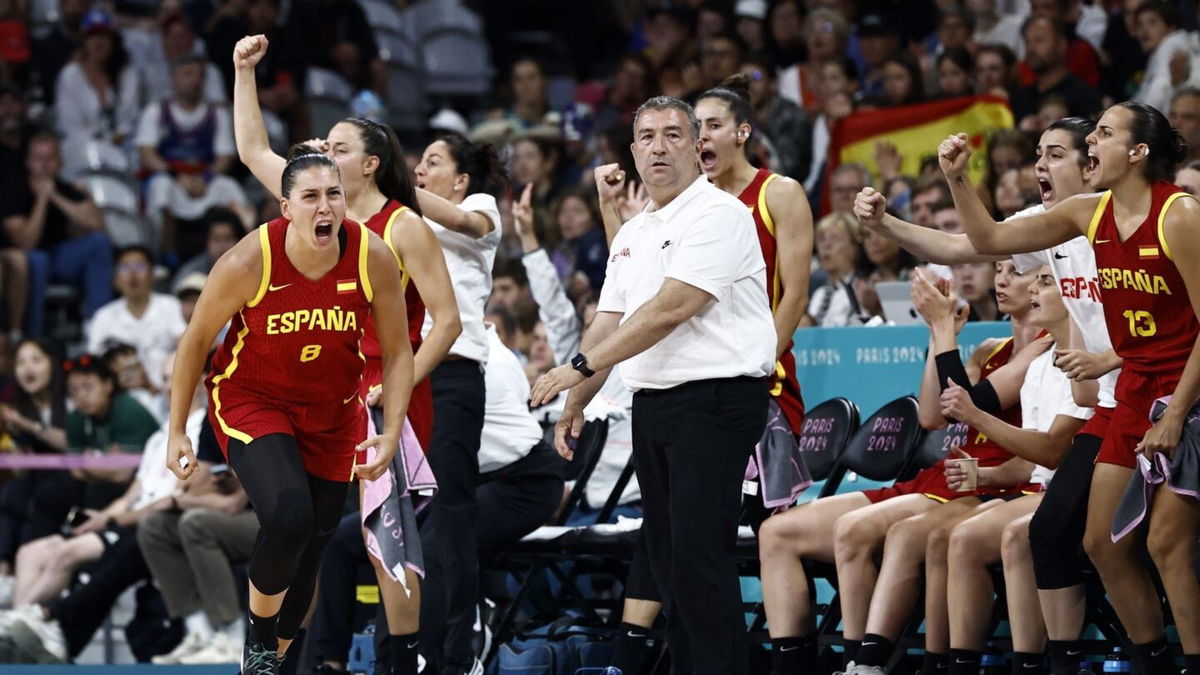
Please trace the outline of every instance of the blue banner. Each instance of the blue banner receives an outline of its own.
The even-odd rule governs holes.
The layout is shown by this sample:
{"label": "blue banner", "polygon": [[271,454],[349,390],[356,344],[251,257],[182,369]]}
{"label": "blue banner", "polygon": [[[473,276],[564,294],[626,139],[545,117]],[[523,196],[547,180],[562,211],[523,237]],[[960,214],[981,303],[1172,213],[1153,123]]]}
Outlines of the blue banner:
{"label": "blue banner", "polygon": [[[920,385],[929,338],[927,326],[877,326],[873,327],[803,328],[795,332],[793,352],[796,358],[797,374],[806,406],[812,407],[833,397],[845,397],[857,404],[864,418],[891,400],[909,394],[916,394]],[[957,339],[965,360],[981,341],[991,337],[1011,337],[1011,325],[1006,322],[974,322],[966,325]]]}

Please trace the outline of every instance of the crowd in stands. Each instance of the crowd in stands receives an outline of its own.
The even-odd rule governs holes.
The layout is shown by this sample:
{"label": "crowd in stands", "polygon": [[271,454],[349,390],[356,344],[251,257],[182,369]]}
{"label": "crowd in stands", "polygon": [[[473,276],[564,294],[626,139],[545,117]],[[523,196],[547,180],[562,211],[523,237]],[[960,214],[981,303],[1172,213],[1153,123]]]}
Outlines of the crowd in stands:
{"label": "crowd in stands", "polygon": [[[279,214],[279,203],[237,160],[231,111],[234,43],[247,34],[264,34],[272,46],[256,70],[258,94],[272,149],[325,136],[332,120],[351,114],[394,126],[413,170],[428,142],[450,132],[496,147],[505,163],[507,184],[496,195],[502,227],[486,316],[503,362],[489,363],[484,445],[504,446],[519,429],[520,457],[550,453],[528,424],[554,421],[537,409],[530,416],[499,406],[528,398],[528,384],[572,355],[599,299],[609,252],[592,169],[614,162],[635,176],[631,152],[633,112],[650,96],[664,93],[691,101],[737,72],[748,76],[754,130],[746,150],[753,163],[803,183],[814,213],[810,297],[801,326],[879,325],[888,322],[875,284],[911,280],[927,262],[855,218],[855,199],[866,186],[882,192],[894,217],[952,235],[965,231],[934,155],[940,137],[929,137],[919,173],[905,174],[897,147],[878,143],[873,164],[841,163],[831,152],[834,128],[856,113],[966,96],[994,96],[1010,104],[1015,125],[990,135],[979,194],[998,221],[1042,202],[1046,188],[1033,170],[1040,136],[1059,117],[1095,115],[1114,102],[1132,100],[1159,108],[1184,137],[1190,153],[1174,182],[1200,196],[1200,7],[1186,0],[461,0],[0,0],[0,287],[5,329],[0,336],[0,453],[140,454],[144,460],[98,468],[0,473],[0,607],[17,608],[0,616],[0,660],[71,660],[84,649],[123,589],[153,579],[175,624],[167,637],[148,632],[136,655],[192,663],[237,661],[242,637],[236,583],[227,563],[245,563],[254,545],[254,517],[203,422],[204,396],[198,391],[189,431],[204,469],[184,490],[162,466],[172,353],[215,261],[247,233]],[[997,301],[994,264],[927,265],[952,282],[973,321],[1008,320],[1005,304]],[[432,60],[410,59],[400,52],[422,49],[436,26],[484,49],[482,59],[461,51],[460,89],[447,86]],[[597,485],[612,484],[629,455],[614,424]],[[479,488],[491,516],[503,517],[511,473]],[[612,205],[624,220],[641,210],[649,198],[634,180]],[[40,651],[6,651],[4,637],[17,625],[36,628]],[[524,485],[560,495],[562,478],[529,463]],[[516,539],[553,515],[553,500],[525,511]],[[619,385],[601,396],[611,409],[629,405]],[[599,486],[582,507],[594,509],[607,495]],[[493,402],[494,386],[512,400]],[[637,502],[636,484],[621,501]]]}

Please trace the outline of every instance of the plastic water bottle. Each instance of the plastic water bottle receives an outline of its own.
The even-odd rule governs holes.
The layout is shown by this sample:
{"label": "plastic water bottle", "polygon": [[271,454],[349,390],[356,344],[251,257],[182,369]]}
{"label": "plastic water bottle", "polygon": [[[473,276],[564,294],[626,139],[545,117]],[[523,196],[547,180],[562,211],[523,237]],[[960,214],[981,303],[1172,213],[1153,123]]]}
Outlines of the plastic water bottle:
{"label": "plastic water bottle", "polygon": [[990,642],[983,654],[980,663],[980,671],[981,675],[1006,675],[1009,671],[1005,663],[1004,654],[997,649]]}
{"label": "plastic water bottle", "polygon": [[1131,663],[1125,656],[1121,647],[1118,646],[1113,648],[1111,653],[1107,655],[1103,664],[1103,673],[1127,673],[1131,672]]}

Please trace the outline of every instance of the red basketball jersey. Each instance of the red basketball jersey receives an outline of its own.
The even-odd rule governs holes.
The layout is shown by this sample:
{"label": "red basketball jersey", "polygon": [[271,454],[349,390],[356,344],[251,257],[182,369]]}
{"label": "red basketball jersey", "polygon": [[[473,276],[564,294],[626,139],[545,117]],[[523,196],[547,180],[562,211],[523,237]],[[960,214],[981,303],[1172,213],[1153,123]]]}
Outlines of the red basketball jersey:
{"label": "red basketball jersey", "polygon": [[[968,427],[967,441],[962,446],[963,451],[980,460],[980,466],[994,466],[1012,458],[1011,453],[990,439],[983,433],[972,427]],[[1014,351],[1014,344],[1012,338],[1008,338],[992,351],[981,366],[980,375],[981,381],[1010,361]],[[996,414],[997,418],[1017,428],[1022,427],[1021,408],[1019,402]]]}
{"label": "red basketball jersey", "polygon": [[1134,368],[1143,373],[1181,374],[1200,330],[1185,284],[1173,260],[1162,230],[1167,210],[1176,199],[1190,196],[1171,183],[1160,181],[1151,186],[1151,206],[1147,217],[1126,240],[1122,240],[1114,217],[1110,191],[1102,195],[1090,225],[1088,235],[1094,249],[1101,288],[1104,312],[1114,350],[1124,361],[1124,369]]}
{"label": "red basketball jersey", "polygon": [[368,232],[354,221],[344,220],[339,235],[342,256],[334,268],[317,280],[309,280],[294,267],[285,252],[285,236],[290,223],[281,217],[259,228],[264,268],[257,295],[234,316],[226,338],[215,355],[208,384],[218,420],[222,395],[251,396],[297,404],[350,401],[357,398],[365,360],[358,347],[368,320],[373,293],[367,273]]}
{"label": "red basketball jersey", "polygon": [[[759,169],[754,178],[738,197],[749,209],[756,225],[757,232],[766,267],[767,293],[772,312],[776,310],[781,290],[781,282],[778,270],[778,250],[775,234],[775,226],[767,204],[766,187],[780,176],[765,169]],[[792,352],[793,344],[789,339],[787,347],[776,364],[775,372],[772,376],[770,393],[776,398],[794,433],[799,433],[803,426],[804,406],[800,388],[796,375],[795,359]]]}
{"label": "red basketball jersey", "polygon": [[[405,267],[404,262],[392,244],[392,228],[397,217],[410,209],[394,200],[389,200],[382,210],[378,212],[365,222],[366,228],[379,235],[393,253],[402,272],[402,283],[405,293],[406,310],[410,343],[415,354],[422,342],[421,331],[425,315],[425,306]],[[364,356],[369,360],[378,360],[382,355],[373,320],[368,320],[361,346]],[[374,386],[382,382],[369,382],[367,386]],[[379,368],[371,372],[382,372]]]}

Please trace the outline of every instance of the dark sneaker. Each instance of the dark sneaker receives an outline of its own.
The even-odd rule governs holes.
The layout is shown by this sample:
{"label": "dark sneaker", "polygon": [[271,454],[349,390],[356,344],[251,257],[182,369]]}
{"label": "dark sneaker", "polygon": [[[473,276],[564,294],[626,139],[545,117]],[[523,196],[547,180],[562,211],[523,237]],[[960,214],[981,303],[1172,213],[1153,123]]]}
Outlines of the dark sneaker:
{"label": "dark sneaker", "polygon": [[260,643],[253,643],[246,641],[243,651],[241,675],[278,675],[280,662],[276,649],[268,647]]}

